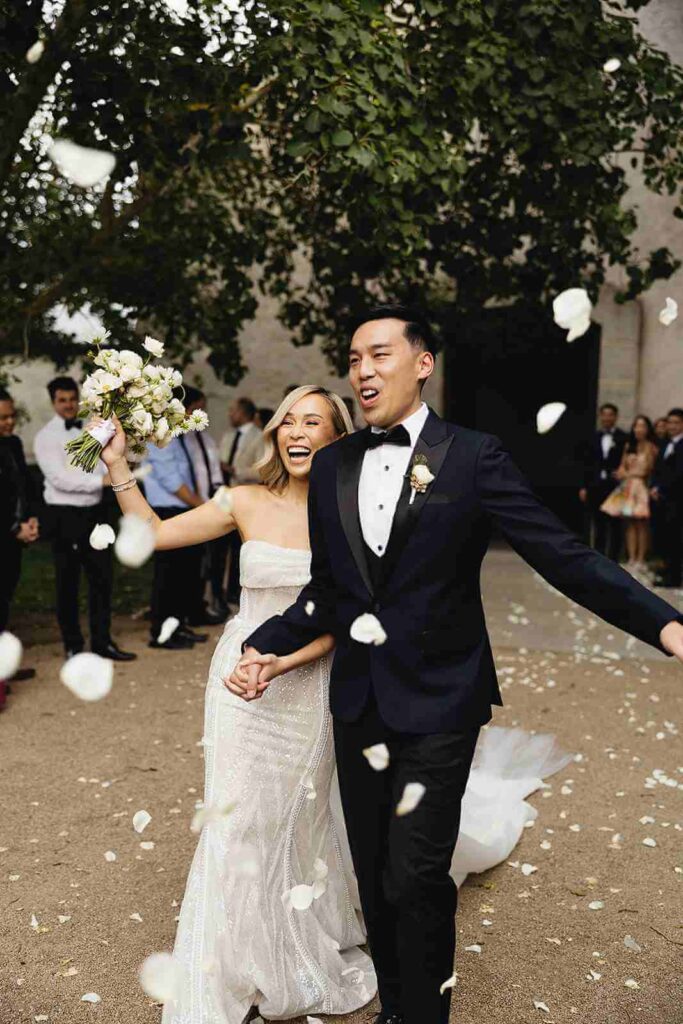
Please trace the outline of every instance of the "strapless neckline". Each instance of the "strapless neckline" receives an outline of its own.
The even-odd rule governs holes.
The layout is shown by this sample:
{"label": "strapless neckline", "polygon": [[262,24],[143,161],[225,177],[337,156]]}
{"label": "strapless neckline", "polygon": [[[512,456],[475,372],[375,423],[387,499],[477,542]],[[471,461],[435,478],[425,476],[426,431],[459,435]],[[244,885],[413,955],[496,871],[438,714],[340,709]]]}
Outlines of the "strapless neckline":
{"label": "strapless neckline", "polygon": [[249,545],[261,545],[276,550],[301,554],[310,557],[310,549],[300,549],[282,545],[275,544],[264,540],[256,539],[249,539],[243,542],[242,547],[245,548]]}

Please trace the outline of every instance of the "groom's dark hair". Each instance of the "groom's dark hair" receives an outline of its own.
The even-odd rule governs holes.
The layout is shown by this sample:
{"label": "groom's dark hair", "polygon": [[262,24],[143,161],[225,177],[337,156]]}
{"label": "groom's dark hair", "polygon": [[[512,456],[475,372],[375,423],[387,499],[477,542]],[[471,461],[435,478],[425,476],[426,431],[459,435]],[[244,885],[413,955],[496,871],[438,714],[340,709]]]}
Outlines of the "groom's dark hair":
{"label": "groom's dark hair", "polygon": [[404,336],[409,343],[416,348],[429,352],[436,357],[437,344],[435,336],[426,314],[415,307],[398,304],[385,304],[374,307],[358,318],[353,326],[352,336],[364,323],[386,319],[397,319],[404,322]]}

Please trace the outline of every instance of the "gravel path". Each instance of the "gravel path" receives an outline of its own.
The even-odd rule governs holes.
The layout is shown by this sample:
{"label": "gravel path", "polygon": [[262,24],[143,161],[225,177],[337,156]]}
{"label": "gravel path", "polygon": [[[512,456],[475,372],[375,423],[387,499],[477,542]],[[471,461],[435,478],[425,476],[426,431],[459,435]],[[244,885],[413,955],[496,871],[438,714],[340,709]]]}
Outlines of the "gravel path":
{"label": "gravel path", "polygon": [[[683,719],[683,667],[614,632],[551,590],[508,550],[490,554],[484,573],[487,610],[506,706],[495,711],[494,723],[554,732],[580,758],[552,779],[552,787],[531,797],[540,817],[524,834],[509,863],[468,879],[461,891],[458,919],[458,982],[451,1019],[459,1024],[589,1023],[594,1024],[682,1024],[683,752],[679,730]],[[0,1024],[97,1021],[108,1024],[156,1024],[161,1012],[139,989],[135,971],[149,952],[170,947],[195,838],[187,827],[202,790],[202,707],[205,676],[217,629],[203,648],[171,654],[148,651],[142,626],[120,621],[115,633],[141,655],[132,666],[117,667],[113,694],[97,705],[80,704],[57,680],[61,653],[54,643],[30,647],[25,661],[39,671],[34,681],[16,684],[0,723],[2,814],[0,821],[0,872],[3,914],[0,932]],[[142,837],[132,831],[131,816],[144,807],[153,817]],[[370,1008],[342,1019],[352,1024],[372,1019]],[[79,1000],[87,992],[99,993],[102,1003],[90,1006]],[[527,877],[520,870],[525,861],[538,869]],[[624,946],[630,935],[639,949]],[[481,953],[464,951],[477,943]]]}

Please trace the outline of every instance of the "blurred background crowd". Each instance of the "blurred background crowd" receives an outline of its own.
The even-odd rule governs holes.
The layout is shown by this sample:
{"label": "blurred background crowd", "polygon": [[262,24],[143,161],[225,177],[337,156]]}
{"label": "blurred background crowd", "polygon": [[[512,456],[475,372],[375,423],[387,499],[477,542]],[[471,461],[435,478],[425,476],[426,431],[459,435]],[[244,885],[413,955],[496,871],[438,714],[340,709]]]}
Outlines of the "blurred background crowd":
{"label": "blurred background crowd", "polygon": [[[97,524],[115,525],[118,512],[103,463],[92,475],[70,465],[64,445],[80,429],[78,383],[70,376],[58,376],[47,384],[54,415],[34,436],[35,465],[28,465],[17,426],[17,409],[9,391],[0,389],[0,557],[4,568],[0,578],[0,632],[10,626],[11,603],[21,577],[23,557],[36,545],[49,546],[54,578],[54,610],[66,657],[86,649],[80,606],[81,575],[86,582],[89,649],[117,662],[136,658],[112,637],[113,552],[91,544],[91,533]],[[655,421],[638,414],[626,431],[619,424],[619,408],[612,402],[600,406],[597,430],[580,442],[574,457],[581,482],[577,497],[583,507],[583,539],[652,586],[680,588],[683,559],[683,408],[675,407]],[[229,405],[224,431],[218,442],[207,432],[177,437],[164,449],[151,446],[138,472],[148,500],[161,518],[169,518],[211,499],[219,487],[259,482],[257,464],[263,453],[263,430],[274,412],[243,395]],[[148,601],[135,612],[149,621],[149,646],[164,651],[187,649],[209,638],[200,628],[225,622],[238,608],[240,538],[236,532],[207,544],[154,554]],[[187,387],[184,401],[189,412],[206,407],[205,394],[195,387]],[[169,617],[181,623],[169,637],[160,635]],[[33,669],[24,667],[8,685],[33,675]],[[353,400],[346,399],[353,420]]]}

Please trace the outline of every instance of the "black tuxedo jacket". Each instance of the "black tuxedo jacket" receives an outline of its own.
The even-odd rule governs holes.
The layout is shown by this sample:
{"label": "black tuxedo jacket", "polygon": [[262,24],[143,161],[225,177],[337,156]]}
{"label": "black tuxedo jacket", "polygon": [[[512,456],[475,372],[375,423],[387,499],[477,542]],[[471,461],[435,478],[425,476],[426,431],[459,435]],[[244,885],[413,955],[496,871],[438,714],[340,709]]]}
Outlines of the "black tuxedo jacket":
{"label": "black tuxedo jacket", "polygon": [[[330,688],[331,711],[341,721],[353,721],[361,714],[372,686],[383,721],[400,732],[443,733],[490,720],[492,704],[502,704],[482,606],[479,573],[495,521],[515,549],[556,588],[608,621],[662,650],[658,636],[665,623],[679,618],[677,610],[641,585],[620,567],[580,542],[537,498],[497,437],[444,422],[431,411],[413,453],[425,455],[435,479],[410,505],[407,478],[397,507],[387,551],[383,585],[374,591],[368,570],[358,512],[358,485],[365,447],[365,431],[350,435],[317,452],[312,464],[309,497],[309,525],[312,555],[312,579],[292,606],[257,629],[245,642],[262,653],[289,654],[326,632],[334,634],[336,641]],[[388,637],[384,645],[370,646],[351,640],[349,630],[356,617],[369,611],[379,619]]]}
{"label": "black tuxedo jacket", "polygon": [[664,453],[669,442],[665,440],[660,449],[653,474],[652,485],[657,486],[661,492],[663,500],[683,508],[683,439],[674,446],[674,451],[668,458],[664,459]]}
{"label": "black tuxedo jacket", "polygon": [[[603,431],[599,430],[595,432],[584,453],[584,487],[591,489],[608,493],[617,486],[617,482],[612,475],[619,467],[628,435],[623,430],[616,428],[613,434],[614,443],[605,459],[602,447],[602,437]],[[603,471],[607,473],[606,477],[602,478]]]}

